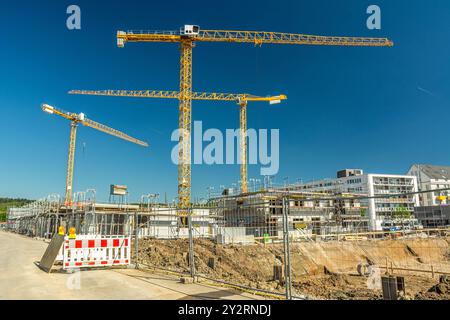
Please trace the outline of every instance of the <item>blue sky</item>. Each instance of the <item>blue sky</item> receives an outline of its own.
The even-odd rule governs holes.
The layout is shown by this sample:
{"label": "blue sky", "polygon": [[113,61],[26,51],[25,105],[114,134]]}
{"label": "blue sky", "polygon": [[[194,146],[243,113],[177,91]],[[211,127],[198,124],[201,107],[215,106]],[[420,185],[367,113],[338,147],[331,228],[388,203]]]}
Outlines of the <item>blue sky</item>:
{"label": "blue sky", "polygon": [[[85,127],[79,129],[74,190],[97,189],[100,199],[107,200],[109,183],[128,184],[132,201],[144,193],[167,192],[169,200],[177,195],[177,169],[169,157],[174,145],[169,136],[178,124],[177,101],[104,97],[71,96],[66,93],[71,89],[178,89],[178,70],[179,52],[176,44],[129,44],[123,49],[116,48],[116,30],[140,29],[175,30],[185,24],[197,24],[206,29],[232,29],[273,31],[328,35],[387,36],[395,41],[394,48],[359,48],[267,45],[260,48],[242,44],[198,43],[194,51],[193,83],[195,91],[246,92],[262,95],[285,93],[289,98],[288,102],[275,106],[255,104],[248,107],[249,128],[280,128],[280,171],[276,178],[280,183],[284,177],[307,180],[334,176],[336,170],[347,167],[359,167],[371,172],[404,173],[412,163],[450,164],[448,157],[449,143],[448,109],[450,105],[450,4],[447,0],[419,1],[283,1],[196,1],[194,6],[191,1],[47,1],[0,3],[0,22],[2,33],[0,91],[1,124],[0,129],[0,196],[37,198],[52,193],[64,193],[69,125],[64,119],[50,116],[40,111],[40,104],[45,102],[73,112],[84,112],[91,118],[149,142],[152,147],[145,149]],[[238,108],[233,103],[197,102],[193,103],[193,120],[202,120],[204,128],[238,128]],[[193,196],[204,197],[207,186],[231,185],[239,179],[239,166],[203,166],[193,166]],[[66,27],[66,7],[71,4],[80,5],[82,13],[82,31],[69,31]],[[382,30],[367,30],[365,9],[371,4],[380,5],[382,12]],[[258,177],[260,167],[250,166],[250,177]]]}

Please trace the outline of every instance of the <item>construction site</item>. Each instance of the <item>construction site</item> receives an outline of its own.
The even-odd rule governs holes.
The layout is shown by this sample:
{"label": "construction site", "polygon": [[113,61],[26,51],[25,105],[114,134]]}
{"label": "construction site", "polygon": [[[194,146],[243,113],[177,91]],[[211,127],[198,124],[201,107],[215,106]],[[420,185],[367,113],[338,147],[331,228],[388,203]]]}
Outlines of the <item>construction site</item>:
{"label": "construction site", "polygon": [[[67,92],[69,98],[81,94],[94,103],[97,95],[106,97],[178,100],[178,179],[172,183],[178,189],[175,201],[159,201],[165,190],[143,194],[138,201],[129,201],[129,186],[113,184],[109,186],[109,201],[99,201],[96,189],[78,190],[76,165],[77,135],[80,128],[88,127],[132,144],[137,148],[152,148],[152,142],[144,141],[89,118],[77,107],[66,106],[75,111],[67,111],[45,102],[35,106],[54,120],[67,124],[68,138],[67,167],[56,169],[66,173],[65,194],[51,194],[22,206],[8,207],[1,235],[9,235],[18,242],[32,240],[40,243],[41,257],[28,266],[44,274],[71,274],[95,269],[122,270],[141,273],[133,275],[136,279],[148,275],[159,277],[157,281],[176,281],[177,285],[202,285],[228,290],[226,294],[237,299],[304,300],[450,300],[450,219],[443,210],[438,215],[431,216],[424,201],[431,198],[442,209],[450,203],[450,181],[440,168],[437,187],[426,188],[419,167],[405,174],[371,174],[359,169],[339,170],[335,178],[279,184],[270,183],[270,176],[263,176],[264,181],[249,177],[249,145],[247,108],[254,104],[285,105],[298,103],[283,92],[268,96],[245,93],[206,92],[193,90],[193,65],[201,62],[194,59],[193,54],[202,43],[236,46],[247,44],[257,47],[269,45],[274,50],[282,45],[326,47],[366,47],[379,50],[391,50],[395,39],[384,37],[324,36],[290,33],[204,29],[200,26],[187,24],[177,30],[159,31],[116,31],[117,48],[138,50],[143,42],[147,45],[143,52],[156,43],[179,45],[179,61],[179,90],[105,90],[74,89]],[[194,101],[225,102],[239,108],[237,157],[239,161],[239,175],[234,187],[220,187],[201,202],[192,191],[192,109]],[[0,298],[7,299],[20,298],[20,294],[0,292]],[[183,299],[184,296],[168,295],[167,299]],[[204,299],[215,299],[213,294]]]}
{"label": "construction site", "polygon": [[[177,274],[182,278],[191,277],[197,282],[210,281],[246,292],[252,292],[267,298],[328,299],[383,299],[381,280],[382,275],[400,276],[407,285],[407,289],[398,296],[402,299],[448,299],[448,277],[450,273],[449,239],[450,233],[448,228],[423,229],[406,228],[395,231],[369,231],[367,219],[361,215],[363,199],[359,196],[306,193],[289,193],[285,191],[271,190],[236,196],[225,196],[211,200],[207,205],[190,207],[185,209],[158,204],[152,196],[143,196],[141,204],[103,204],[95,202],[95,191],[76,192],[71,205],[64,204],[58,196],[53,195],[22,208],[10,208],[8,215],[7,230],[35,238],[51,240],[58,233],[61,226],[75,229],[78,238],[122,236],[129,237],[131,258],[136,267],[149,272]],[[299,202],[314,202],[316,206],[300,207]]]}

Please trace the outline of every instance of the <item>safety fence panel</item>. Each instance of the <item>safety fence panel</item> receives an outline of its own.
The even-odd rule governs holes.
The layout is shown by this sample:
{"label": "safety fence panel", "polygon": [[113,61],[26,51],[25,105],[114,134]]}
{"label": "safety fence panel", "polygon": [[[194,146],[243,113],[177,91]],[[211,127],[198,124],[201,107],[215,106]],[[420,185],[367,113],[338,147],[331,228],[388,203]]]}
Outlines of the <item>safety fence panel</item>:
{"label": "safety fence panel", "polygon": [[86,236],[81,239],[66,239],[64,244],[63,253],[63,269],[71,269],[97,267],[119,266],[128,265],[130,264],[131,257],[130,246],[131,242],[129,237],[121,236],[103,236],[100,238],[95,236],[91,237]]}

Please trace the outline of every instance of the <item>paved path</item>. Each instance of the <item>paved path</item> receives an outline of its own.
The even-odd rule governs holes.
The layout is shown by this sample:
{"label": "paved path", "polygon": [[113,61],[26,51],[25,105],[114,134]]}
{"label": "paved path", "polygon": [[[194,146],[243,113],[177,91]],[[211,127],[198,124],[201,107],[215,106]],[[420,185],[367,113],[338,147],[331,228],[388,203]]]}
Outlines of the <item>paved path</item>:
{"label": "paved path", "polygon": [[181,284],[177,278],[130,269],[110,270],[91,270],[69,274],[58,272],[47,274],[36,266],[35,262],[40,260],[47,246],[45,242],[6,232],[0,230],[0,299],[49,299],[53,300],[60,299],[119,299],[123,300],[142,299],[180,300],[205,299],[257,299],[258,297],[230,290],[203,284]]}

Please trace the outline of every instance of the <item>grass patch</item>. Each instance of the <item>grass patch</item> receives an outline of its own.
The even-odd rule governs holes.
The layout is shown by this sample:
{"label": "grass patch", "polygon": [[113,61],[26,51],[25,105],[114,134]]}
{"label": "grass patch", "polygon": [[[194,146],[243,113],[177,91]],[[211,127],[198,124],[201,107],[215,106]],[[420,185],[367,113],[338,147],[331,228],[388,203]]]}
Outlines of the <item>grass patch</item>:
{"label": "grass patch", "polygon": [[8,208],[13,207],[19,207],[23,206],[32,202],[34,200],[22,199],[20,198],[18,199],[4,198],[0,198],[0,222],[5,222]]}

